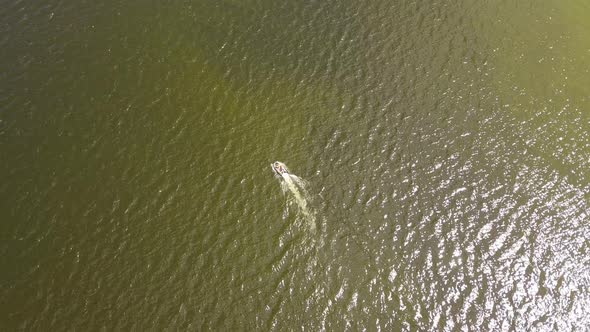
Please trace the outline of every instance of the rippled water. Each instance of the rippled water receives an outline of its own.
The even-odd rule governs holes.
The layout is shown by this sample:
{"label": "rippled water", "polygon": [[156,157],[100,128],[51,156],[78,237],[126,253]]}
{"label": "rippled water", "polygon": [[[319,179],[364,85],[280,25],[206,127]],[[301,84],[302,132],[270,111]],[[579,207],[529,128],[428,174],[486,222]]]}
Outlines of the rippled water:
{"label": "rippled water", "polygon": [[[7,0],[1,5],[0,174],[0,329],[5,330],[141,330],[145,329],[216,330],[498,330],[582,331],[590,326],[590,9],[586,0],[456,1],[248,1],[90,2]],[[313,211],[314,232],[288,200],[268,164],[279,159],[309,183],[307,202]]]}

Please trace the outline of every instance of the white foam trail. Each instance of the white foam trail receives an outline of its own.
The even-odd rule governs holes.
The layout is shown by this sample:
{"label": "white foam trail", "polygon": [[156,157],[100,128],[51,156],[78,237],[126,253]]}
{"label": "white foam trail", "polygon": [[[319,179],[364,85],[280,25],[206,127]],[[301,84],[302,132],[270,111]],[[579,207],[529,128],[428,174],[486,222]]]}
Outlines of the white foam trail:
{"label": "white foam trail", "polygon": [[307,183],[302,179],[293,174],[283,173],[282,176],[283,180],[281,186],[284,192],[289,193],[291,199],[298,207],[299,211],[303,216],[312,231],[315,231],[316,226],[315,223],[315,215],[313,211],[309,206],[309,194],[307,190]]}

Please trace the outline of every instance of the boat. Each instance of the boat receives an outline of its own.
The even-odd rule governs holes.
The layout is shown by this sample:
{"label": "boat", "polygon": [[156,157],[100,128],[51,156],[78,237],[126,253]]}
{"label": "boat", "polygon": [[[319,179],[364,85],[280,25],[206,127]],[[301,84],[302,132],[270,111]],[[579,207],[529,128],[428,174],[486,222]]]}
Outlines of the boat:
{"label": "boat", "polygon": [[284,163],[277,161],[275,161],[275,162],[271,164],[271,167],[273,171],[274,171],[276,175],[281,177],[285,174],[289,174],[286,166]]}

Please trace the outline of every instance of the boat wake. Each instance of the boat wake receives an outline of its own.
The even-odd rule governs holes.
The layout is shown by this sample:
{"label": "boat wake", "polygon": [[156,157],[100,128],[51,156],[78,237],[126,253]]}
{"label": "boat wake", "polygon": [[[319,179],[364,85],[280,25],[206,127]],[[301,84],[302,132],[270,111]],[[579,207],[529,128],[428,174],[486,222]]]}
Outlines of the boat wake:
{"label": "boat wake", "polygon": [[306,222],[311,231],[315,232],[316,227],[315,218],[315,213],[310,206],[310,196],[308,190],[308,185],[306,181],[295,175],[290,173],[286,166],[282,163],[277,161],[270,165],[271,167],[280,180],[281,188],[284,194],[286,194],[288,204],[296,205],[299,214]]}

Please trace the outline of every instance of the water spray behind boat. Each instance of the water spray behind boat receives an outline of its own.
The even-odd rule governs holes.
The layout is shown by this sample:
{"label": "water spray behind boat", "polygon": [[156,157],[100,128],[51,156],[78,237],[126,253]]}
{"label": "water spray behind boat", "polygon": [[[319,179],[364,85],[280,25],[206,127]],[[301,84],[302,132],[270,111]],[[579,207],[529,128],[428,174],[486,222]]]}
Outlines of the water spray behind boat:
{"label": "water spray behind boat", "polygon": [[277,178],[279,178],[281,183],[281,188],[288,198],[288,201],[296,204],[300,213],[309,225],[311,230],[315,232],[315,218],[313,210],[309,207],[310,196],[307,187],[306,181],[291,173],[284,163],[276,161],[270,165]]}

